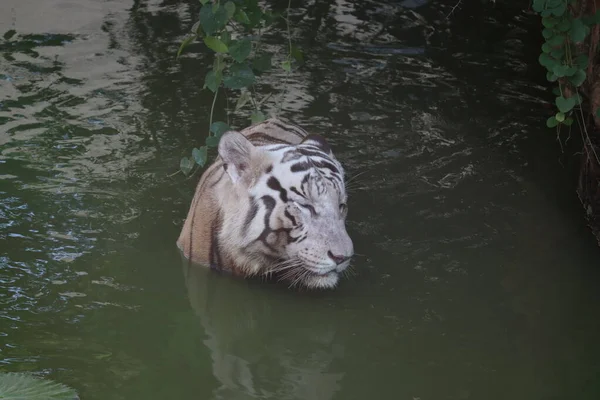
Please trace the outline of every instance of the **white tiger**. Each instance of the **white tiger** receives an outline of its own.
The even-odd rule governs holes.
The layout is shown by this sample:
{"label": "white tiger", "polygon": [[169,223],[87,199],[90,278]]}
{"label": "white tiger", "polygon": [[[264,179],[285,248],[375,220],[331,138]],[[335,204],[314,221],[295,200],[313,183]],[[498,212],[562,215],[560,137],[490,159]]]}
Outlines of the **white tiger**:
{"label": "white tiger", "polygon": [[310,135],[304,130],[276,119],[270,119],[240,131],[228,131],[220,139],[217,158],[201,177],[177,243],[186,259],[240,276],[275,275],[281,280],[311,288],[334,288],[338,283],[340,274],[348,267],[354,252],[352,241],[346,230],[347,200],[343,167],[334,156],[326,140],[318,135]]}

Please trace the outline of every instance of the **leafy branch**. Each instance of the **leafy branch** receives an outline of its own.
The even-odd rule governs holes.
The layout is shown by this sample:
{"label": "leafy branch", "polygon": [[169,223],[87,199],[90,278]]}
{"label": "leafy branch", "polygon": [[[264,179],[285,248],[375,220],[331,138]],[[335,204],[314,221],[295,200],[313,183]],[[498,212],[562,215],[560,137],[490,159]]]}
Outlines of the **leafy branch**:
{"label": "leafy branch", "polygon": [[[182,157],[179,169],[186,175],[190,174],[194,168],[202,168],[207,162],[209,148],[217,147],[221,136],[231,127],[223,121],[213,121],[216,103],[220,91],[225,92],[227,101],[230,97],[228,93],[233,92],[238,94],[234,110],[236,112],[247,106],[253,107],[250,118],[252,124],[263,121],[266,117],[262,111],[262,107],[272,94],[268,94],[259,100],[256,93],[256,85],[260,78],[273,67],[273,58],[277,55],[265,50],[261,44],[261,38],[280,18],[286,22],[287,40],[284,49],[286,54],[279,67],[290,74],[294,62],[302,62],[302,52],[292,44],[289,23],[290,2],[285,16],[261,8],[256,0],[199,0],[202,4],[198,20],[181,44],[177,54],[178,59],[186,47],[197,40],[202,41],[206,48],[213,52],[213,62],[206,75],[203,89],[207,89],[213,93],[213,98],[209,121],[208,133],[203,146],[193,148],[191,157]],[[286,92],[284,84],[282,95]]]}
{"label": "leafy branch", "polygon": [[539,63],[547,69],[546,79],[551,82],[557,82],[557,86],[553,90],[557,112],[546,120],[546,125],[551,128],[560,127],[560,125],[571,126],[573,122],[574,111],[578,105],[581,113],[582,96],[579,90],[587,78],[586,70],[589,63],[588,55],[584,53],[580,44],[585,42],[590,33],[592,27],[600,22],[600,11],[593,14],[575,18],[574,13],[574,7],[578,0],[533,0],[533,10],[541,15],[544,28],[542,32],[545,41],[542,46],[542,52],[539,57]]}

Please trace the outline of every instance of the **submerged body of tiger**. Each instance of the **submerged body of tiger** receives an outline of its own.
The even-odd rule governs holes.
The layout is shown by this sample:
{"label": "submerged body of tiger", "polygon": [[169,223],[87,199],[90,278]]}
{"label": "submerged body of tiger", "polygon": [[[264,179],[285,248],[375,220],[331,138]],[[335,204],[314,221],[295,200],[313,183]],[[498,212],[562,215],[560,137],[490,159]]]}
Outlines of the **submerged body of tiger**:
{"label": "submerged body of tiger", "polygon": [[353,245],[345,227],[347,197],[342,166],[323,137],[309,134],[302,129],[275,119],[271,119],[238,132],[229,131],[221,138],[218,149],[219,156],[205,172],[199,182],[177,244],[184,256],[194,262],[242,276],[265,275],[275,274],[281,279],[310,288],[331,288],[337,285],[340,273],[347,268],[353,253]]}

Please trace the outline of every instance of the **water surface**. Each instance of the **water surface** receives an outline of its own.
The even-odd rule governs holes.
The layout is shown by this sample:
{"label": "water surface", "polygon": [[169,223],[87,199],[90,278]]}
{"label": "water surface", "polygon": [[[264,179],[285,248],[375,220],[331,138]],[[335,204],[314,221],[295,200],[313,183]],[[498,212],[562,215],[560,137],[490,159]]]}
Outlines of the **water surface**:
{"label": "water surface", "polygon": [[[355,273],[334,291],[318,293],[293,292],[280,285],[240,281],[182,265],[175,243],[197,181],[175,174],[181,157],[205,138],[212,98],[201,87],[211,60],[200,46],[193,46],[179,62],[174,59],[179,44],[198,14],[198,1],[3,0],[0,33],[16,30],[0,47],[0,371],[30,371],[74,386],[83,399],[362,399],[374,396],[386,399],[597,399],[600,395],[599,249],[583,222],[569,170],[560,164],[570,161],[544,123],[552,99],[537,61],[539,24],[535,16],[505,4],[474,4],[451,11],[452,6],[421,2],[345,1],[293,2],[294,38],[306,54],[306,65],[294,72],[280,113],[311,131],[327,135],[350,175],[359,175],[350,197],[349,229],[358,254],[352,266]],[[279,89],[283,75],[275,72],[259,90]],[[247,123],[247,114],[239,113],[232,122],[239,127]],[[277,44],[283,39],[276,31],[267,42]],[[218,118],[224,118],[224,103],[218,104]],[[280,11],[288,2],[270,2]]]}

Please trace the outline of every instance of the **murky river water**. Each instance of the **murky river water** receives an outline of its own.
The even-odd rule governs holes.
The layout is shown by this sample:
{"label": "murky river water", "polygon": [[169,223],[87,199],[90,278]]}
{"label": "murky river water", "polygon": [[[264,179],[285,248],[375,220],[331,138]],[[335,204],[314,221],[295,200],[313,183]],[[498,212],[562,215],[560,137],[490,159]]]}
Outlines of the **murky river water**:
{"label": "murky river water", "polygon": [[332,293],[295,293],[277,285],[236,281],[199,270],[183,269],[175,243],[196,182],[172,174],[193,145],[204,141],[211,99],[201,88],[209,60],[196,45],[178,62],[174,58],[178,45],[198,14],[198,1],[1,0],[0,34],[15,28],[17,34],[0,44],[0,371],[31,371],[75,387],[83,399],[413,399],[600,399],[600,251],[582,221],[569,173],[553,133],[543,128],[549,97],[537,59],[539,27],[535,17],[503,4],[474,4],[448,15],[454,2],[418,6],[421,1],[298,1],[292,19],[297,42],[306,52],[307,64],[295,73],[281,114],[313,131],[327,134],[351,175],[362,173],[350,201],[349,231],[356,246],[355,274]]}

